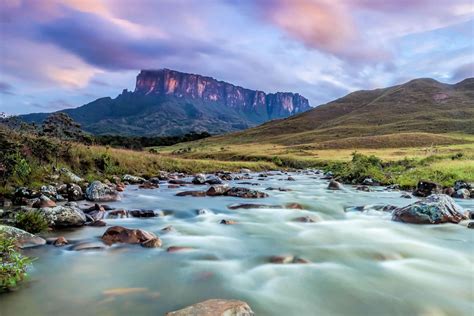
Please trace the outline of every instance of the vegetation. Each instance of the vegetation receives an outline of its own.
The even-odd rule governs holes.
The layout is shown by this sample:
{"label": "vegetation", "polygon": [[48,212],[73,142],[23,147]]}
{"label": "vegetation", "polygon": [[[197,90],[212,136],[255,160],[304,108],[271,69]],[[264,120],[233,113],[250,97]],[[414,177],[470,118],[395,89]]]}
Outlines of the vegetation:
{"label": "vegetation", "polygon": [[16,215],[15,222],[14,226],[30,233],[35,234],[47,231],[48,227],[48,222],[44,215],[38,212],[30,211],[25,212],[20,212]]}
{"label": "vegetation", "polygon": [[10,238],[5,238],[5,236],[0,236],[0,293],[2,292],[9,291],[17,287],[18,283],[25,279],[27,276],[27,267],[31,264],[32,260],[28,257],[24,256],[20,253],[18,248],[15,244],[14,239]]}

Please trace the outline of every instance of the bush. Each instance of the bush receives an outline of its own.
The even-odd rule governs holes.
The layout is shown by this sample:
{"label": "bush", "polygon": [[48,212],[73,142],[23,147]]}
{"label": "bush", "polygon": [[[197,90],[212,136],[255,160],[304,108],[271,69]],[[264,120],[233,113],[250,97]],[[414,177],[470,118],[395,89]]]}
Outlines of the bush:
{"label": "bush", "polygon": [[19,252],[14,240],[15,239],[10,238],[6,238],[0,235],[0,292],[4,292],[13,289],[17,286],[20,281],[24,280],[27,275],[26,271],[28,266],[31,264],[32,260],[28,257],[24,256]]}
{"label": "bush", "polygon": [[34,234],[42,232],[47,231],[48,227],[48,222],[44,216],[44,215],[38,212],[32,211],[28,211],[26,212],[22,212],[17,215],[15,221],[15,227],[19,228],[28,232]]}

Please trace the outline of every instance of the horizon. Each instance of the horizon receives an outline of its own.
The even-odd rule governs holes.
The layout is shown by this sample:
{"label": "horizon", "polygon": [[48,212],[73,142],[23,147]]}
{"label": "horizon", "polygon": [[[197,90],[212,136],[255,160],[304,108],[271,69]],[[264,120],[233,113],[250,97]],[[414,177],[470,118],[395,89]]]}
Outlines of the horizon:
{"label": "horizon", "polygon": [[358,90],[369,90],[397,85],[418,78],[431,78],[444,83],[452,84],[474,76],[473,50],[474,5],[468,0],[456,0],[444,5],[428,0],[407,1],[392,1],[352,0],[342,4],[319,0],[304,0],[244,1],[237,4],[231,1],[190,3],[182,1],[135,1],[132,6],[126,1],[91,0],[17,1],[4,0],[0,3],[2,35],[0,66],[0,110],[13,115],[40,112],[51,112],[80,106],[102,97],[115,97],[123,90],[134,86],[135,77],[140,69],[165,68],[207,76],[249,89],[272,93],[282,91],[297,93],[308,99],[313,107],[323,104]]}

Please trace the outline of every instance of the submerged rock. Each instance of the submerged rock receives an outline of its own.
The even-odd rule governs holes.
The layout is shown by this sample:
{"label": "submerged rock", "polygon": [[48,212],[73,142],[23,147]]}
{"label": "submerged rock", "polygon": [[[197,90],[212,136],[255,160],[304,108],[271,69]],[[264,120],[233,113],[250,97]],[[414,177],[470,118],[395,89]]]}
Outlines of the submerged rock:
{"label": "submerged rock", "polygon": [[7,238],[14,238],[15,242],[18,247],[23,248],[38,246],[46,244],[46,240],[30,233],[15,227],[4,225],[0,225],[0,235],[1,235]]}
{"label": "submerged rock", "polygon": [[304,264],[311,263],[307,260],[296,256],[287,255],[289,256],[273,256],[269,259],[270,263],[279,264]]}
{"label": "submerged rock", "polygon": [[133,210],[128,213],[133,217],[146,218],[155,217],[159,216],[159,213],[158,213],[153,210]]}
{"label": "submerged rock", "polygon": [[139,185],[138,188],[141,189],[155,189],[159,188],[159,184],[158,183],[154,183],[149,181],[145,181],[145,182]]}
{"label": "submerged rock", "polygon": [[468,219],[463,209],[455,203],[453,199],[446,195],[438,194],[428,196],[425,200],[418,201],[402,208],[397,208],[393,211],[392,220],[408,223],[419,224],[426,224],[455,223],[459,223],[461,220]]}
{"label": "submerged rock", "polygon": [[249,305],[245,302],[237,300],[211,299],[187,307],[180,310],[175,311],[166,313],[166,316],[253,316],[254,314]]}
{"label": "submerged rock", "polygon": [[184,246],[169,246],[166,251],[170,253],[185,251],[195,250],[193,249],[195,248]]}
{"label": "submerged rock", "polygon": [[206,192],[204,191],[184,191],[176,194],[176,196],[181,196],[179,197],[185,196],[202,197],[206,196]]}
{"label": "submerged rock", "polygon": [[140,229],[129,229],[124,227],[118,226],[114,226],[107,229],[105,233],[103,234],[102,239],[105,243],[110,245],[116,243],[123,243],[134,244],[143,243],[152,239],[160,238],[154,234]]}
{"label": "submerged rock", "polygon": [[98,202],[102,202],[115,201],[121,199],[117,191],[109,186],[99,181],[93,181],[87,188],[85,194],[86,199],[90,201]]}
{"label": "submerged rock", "polygon": [[105,250],[106,248],[107,247],[103,244],[99,242],[81,242],[71,246],[68,250],[75,251],[90,251]]}
{"label": "submerged rock", "polygon": [[61,236],[57,238],[52,242],[52,243],[54,246],[59,247],[66,245],[69,243],[65,237]]}
{"label": "submerged rock", "polygon": [[220,224],[227,225],[232,225],[237,224],[237,222],[233,220],[222,219],[220,222]]}
{"label": "submerged rock", "polygon": [[341,190],[343,189],[343,185],[337,181],[333,180],[331,180],[328,185],[328,189],[331,190]]}
{"label": "submerged rock", "polygon": [[441,186],[438,184],[434,182],[428,181],[419,181],[416,188],[413,192],[414,197],[415,196],[422,197],[427,197],[431,195],[432,194],[438,194],[442,192]]}

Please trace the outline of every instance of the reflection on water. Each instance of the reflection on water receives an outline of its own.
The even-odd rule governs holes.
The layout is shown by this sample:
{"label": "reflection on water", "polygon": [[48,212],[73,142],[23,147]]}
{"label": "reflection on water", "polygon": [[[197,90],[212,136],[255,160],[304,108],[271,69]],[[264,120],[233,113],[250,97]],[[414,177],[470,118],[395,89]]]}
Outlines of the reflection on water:
{"label": "reflection on water", "polygon": [[[247,186],[261,191],[268,187],[286,187],[293,191],[267,191],[269,198],[257,200],[246,200],[230,197],[174,197],[181,190],[195,190],[198,186],[169,190],[165,184],[157,190],[141,190],[129,185],[120,202],[110,203],[115,207],[130,209],[172,210],[172,215],[146,219],[106,219],[108,225],[120,225],[130,228],[140,228],[156,233],[163,241],[163,249],[146,249],[139,246],[116,245],[101,251],[70,251],[49,246],[29,250],[29,254],[38,258],[31,273],[31,281],[19,291],[0,297],[0,315],[158,315],[210,298],[233,298],[247,301],[257,315],[474,315],[474,260],[473,231],[462,225],[417,226],[391,222],[390,215],[370,206],[363,212],[344,212],[348,207],[383,204],[404,205],[414,202],[400,197],[400,192],[360,192],[349,188],[344,191],[327,191],[327,181],[318,179],[312,175],[294,174],[295,181],[283,181],[288,175],[277,175],[258,181],[259,186]],[[260,203],[282,205],[293,202],[301,203],[306,210],[267,208],[230,210],[226,207],[235,203]],[[87,227],[62,233],[67,239],[97,241],[106,228]],[[309,260],[311,264],[269,264],[268,258],[275,255],[294,255]],[[165,252],[168,246],[187,246],[195,249],[174,253]],[[295,217],[310,216],[316,223],[294,222]],[[176,232],[160,233],[161,229],[172,224]],[[236,220],[236,225],[220,225],[222,219]],[[473,201],[459,201],[465,208],[474,208]],[[198,209],[206,209],[205,215],[196,215]]]}

